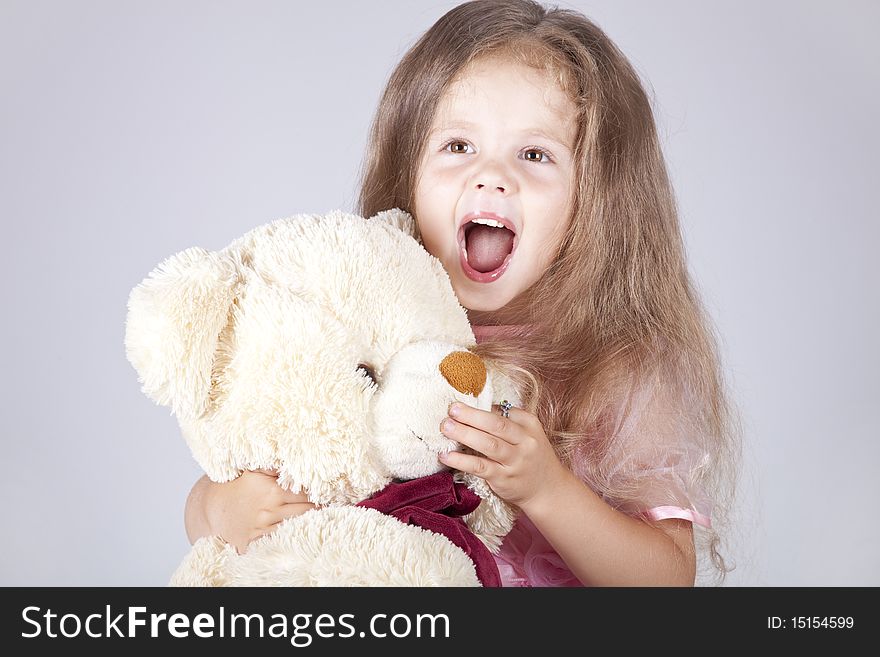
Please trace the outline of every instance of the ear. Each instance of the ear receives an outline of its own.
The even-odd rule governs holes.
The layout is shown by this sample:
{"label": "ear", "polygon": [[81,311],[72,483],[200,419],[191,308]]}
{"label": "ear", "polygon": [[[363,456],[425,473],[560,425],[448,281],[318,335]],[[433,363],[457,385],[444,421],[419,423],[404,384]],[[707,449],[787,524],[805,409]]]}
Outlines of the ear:
{"label": "ear", "polygon": [[377,220],[388,224],[398,229],[417,240],[421,244],[421,239],[416,222],[410,214],[398,208],[391,209],[382,211],[373,216],[370,220]]}
{"label": "ear", "polygon": [[521,398],[517,388],[513,381],[501,371],[494,369],[491,373],[492,397],[492,404],[498,404],[503,400],[507,400],[514,406],[521,406]]}
{"label": "ear", "polygon": [[225,326],[239,285],[240,275],[235,259],[226,252],[209,252],[200,248],[190,248],[167,259],[156,268],[129,294],[125,338],[126,356],[137,372],[145,394],[159,404],[170,406],[179,419],[195,419],[206,411],[211,385],[212,368],[219,335]]}

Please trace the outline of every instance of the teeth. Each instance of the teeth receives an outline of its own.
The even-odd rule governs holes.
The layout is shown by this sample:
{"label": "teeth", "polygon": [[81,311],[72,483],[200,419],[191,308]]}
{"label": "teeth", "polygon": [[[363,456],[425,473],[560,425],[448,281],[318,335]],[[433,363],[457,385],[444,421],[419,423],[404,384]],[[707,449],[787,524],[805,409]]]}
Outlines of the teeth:
{"label": "teeth", "polygon": [[505,228],[504,224],[496,220],[485,218],[477,218],[470,221],[470,223],[475,223],[479,224],[486,225],[498,228]]}

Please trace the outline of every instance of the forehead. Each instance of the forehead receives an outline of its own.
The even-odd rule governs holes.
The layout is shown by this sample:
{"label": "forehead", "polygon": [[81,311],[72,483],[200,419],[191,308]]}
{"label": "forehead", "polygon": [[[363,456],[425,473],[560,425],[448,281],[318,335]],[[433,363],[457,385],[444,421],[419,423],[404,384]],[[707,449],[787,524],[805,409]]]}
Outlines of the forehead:
{"label": "forehead", "polygon": [[536,128],[559,135],[560,141],[570,144],[573,136],[576,110],[575,104],[558,83],[555,76],[548,70],[526,65],[506,57],[496,55],[479,58],[464,68],[450,83],[439,101],[433,127],[439,129],[467,128],[486,124],[508,128]]}

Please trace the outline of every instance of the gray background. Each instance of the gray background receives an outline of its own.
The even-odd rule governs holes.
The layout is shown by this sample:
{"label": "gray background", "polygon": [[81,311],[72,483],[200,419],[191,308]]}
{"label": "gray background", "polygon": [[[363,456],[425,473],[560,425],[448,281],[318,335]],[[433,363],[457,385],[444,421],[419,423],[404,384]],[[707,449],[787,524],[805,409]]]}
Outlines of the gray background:
{"label": "gray background", "polygon": [[[199,474],[171,415],[142,395],[122,345],[127,294],[161,259],[189,246],[218,249],[258,224],[291,214],[351,208],[369,122],[386,78],[407,47],[455,2],[240,2],[3,2],[0,6],[0,212],[3,224],[2,373],[3,516],[0,585],[163,585],[188,548],[181,517],[187,492]],[[876,212],[880,50],[871,32],[880,22],[875,2],[567,2],[598,22],[631,59],[649,87],[679,201],[692,271],[722,339],[725,368],[745,425],[745,455],[731,585],[880,585],[878,365],[878,216]]]}

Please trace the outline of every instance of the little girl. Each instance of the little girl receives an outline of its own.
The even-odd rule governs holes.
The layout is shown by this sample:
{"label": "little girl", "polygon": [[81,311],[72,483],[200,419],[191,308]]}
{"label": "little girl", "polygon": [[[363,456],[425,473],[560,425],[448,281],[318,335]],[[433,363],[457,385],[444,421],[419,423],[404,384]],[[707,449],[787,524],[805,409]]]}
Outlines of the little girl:
{"label": "little girl", "polygon": [[[673,197],[648,100],[636,72],[602,30],[576,11],[545,8],[528,0],[479,0],[459,5],[440,18],[409,51],[392,74],[376,114],[365,166],[358,213],[367,217],[396,206],[414,215],[425,248],[442,262],[477,336],[476,353],[506,369],[519,385],[525,408],[482,410],[454,403],[440,430],[477,453],[452,452],[441,459],[448,466],[483,476],[495,492],[522,511],[497,560],[505,585],[694,585],[698,551],[721,578],[728,569],[719,552],[719,529],[730,501],[739,434],[726,400],[715,341],[689,278]],[[271,472],[246,472],[232,482],[217,485],[202,477],[187,502],[186,523],[190,539],[217,533],[240,549],[284,519],[312,508],[306,497],[281,490]]]}

